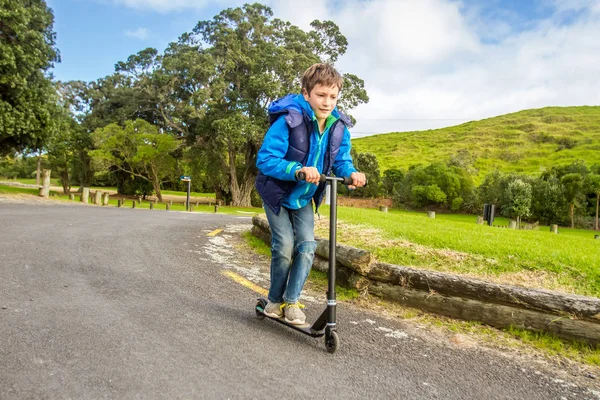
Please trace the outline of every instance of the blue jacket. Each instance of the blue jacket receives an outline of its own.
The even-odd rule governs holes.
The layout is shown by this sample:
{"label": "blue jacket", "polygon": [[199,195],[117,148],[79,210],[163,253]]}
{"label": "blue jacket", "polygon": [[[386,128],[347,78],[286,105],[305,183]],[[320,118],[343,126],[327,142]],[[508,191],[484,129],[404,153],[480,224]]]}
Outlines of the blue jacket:
{"label": "blue jacket", "polygon": [[305,101],[302,95],[289,95],[272,103],[269,107],[269,118],[270,128],[267,132],[258,154],[256,166],[260,170],[256,182],[257,190],[266,205],[278,214],[282,206],[291,209],[300,209],[314,199],[317,210],[324,195],[325,183],[317,185],[295,180],[295,172],[303,166],[312,166],[327,175],[333,172],[337,176],[348,176],[355,171],[350,154],[350,134],[347,127],[351,125],[349,119],[335,108],[328,119],[325,131],[320,134],[315,115],[308,102]]}

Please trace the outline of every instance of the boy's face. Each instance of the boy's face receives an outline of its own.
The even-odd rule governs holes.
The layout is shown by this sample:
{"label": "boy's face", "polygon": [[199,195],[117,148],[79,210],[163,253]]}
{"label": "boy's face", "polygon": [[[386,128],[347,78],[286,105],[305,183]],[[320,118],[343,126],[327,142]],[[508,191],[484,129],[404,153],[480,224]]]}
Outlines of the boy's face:
{"label": "boy's face", "polygon": [[322,120],[327,118],[335,107],[337,103],[339,93],[339,89],[336,85],[332,86],[326,86],[318,84],[313,87],[309,95],[305,89],[303,89],[303,94],[304,98],[310,105],[318,120]]}

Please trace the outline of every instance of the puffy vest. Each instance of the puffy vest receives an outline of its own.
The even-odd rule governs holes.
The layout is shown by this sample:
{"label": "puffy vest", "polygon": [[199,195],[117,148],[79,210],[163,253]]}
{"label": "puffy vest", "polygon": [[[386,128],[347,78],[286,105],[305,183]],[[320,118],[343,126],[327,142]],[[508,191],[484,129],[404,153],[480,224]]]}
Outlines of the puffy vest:
{"label": "puffy vest", "polygon": [[[285,120],[289,129],[289,145],[284,160],[298,162],[305,166],[307,161],[310,149],[310,142],[314,128],[314,123],[305,112],[300,113],[292,109],[286,109],[279,112],[269,114],[269,124],[272,125],[281,115],[285,115]],[[297,183],[293,181],[285,181],[267,176],[259,172],[255,185],[258,192],[265,203],[278,215],[284,198],[293,190]],[[352,126],[348,117],[340,112],[340,118],[330,126],[327,148],[325,153],[322,174],[330,175],[335,160],[339,152],[344,134],[345,126]],[[326,183],[322,181],[312,197],[317,210],[322,200]]]}

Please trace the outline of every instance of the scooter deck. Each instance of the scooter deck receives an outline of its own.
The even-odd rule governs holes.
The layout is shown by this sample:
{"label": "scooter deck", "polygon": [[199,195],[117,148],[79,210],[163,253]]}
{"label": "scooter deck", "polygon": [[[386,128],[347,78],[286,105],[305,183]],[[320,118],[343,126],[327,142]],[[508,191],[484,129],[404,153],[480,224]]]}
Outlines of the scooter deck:
{"label": "scooter deck", "polygon": [[313,329],[313,325],[306,323],[302,325],[297,325],[291,324],[286,321],[284,317],[278,318],[271,317],[265,314],[263,308],[257,305],[256,310],[266,317],[279,323],[294,329],[308,335],[312,337],[321,337],[325,335],[325,329],[317,330]]}

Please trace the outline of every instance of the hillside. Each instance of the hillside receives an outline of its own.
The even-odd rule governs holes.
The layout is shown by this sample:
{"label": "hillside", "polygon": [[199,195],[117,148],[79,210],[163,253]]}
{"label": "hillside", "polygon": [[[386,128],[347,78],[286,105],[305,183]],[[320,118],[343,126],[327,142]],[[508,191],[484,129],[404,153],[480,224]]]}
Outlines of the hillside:
{"label": "hillside", "polygon": [[466,151],[474,161],[473,165],[479,172],[475,180],[479,181],[489,172],[495,169],[505,172],[516,172],[535,175],[554,165],[569,164],[577,160],[584,160],[589,165],[600,163],[600,106],[583,106],[579,107],[551,107],[527,110],[441,129],[422,131],[383,134],[361,138],[353,139],[353,145],[358,152],[370,152],[376,155],[382,172],[393,167],[406,169],[411,165],[420,163],[427,164],[434,161],[445,161],[462,151],[463,157]]}

